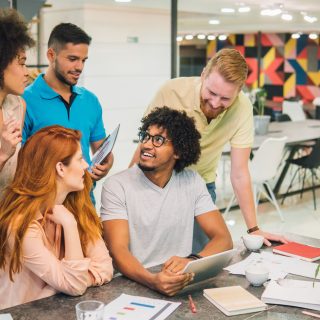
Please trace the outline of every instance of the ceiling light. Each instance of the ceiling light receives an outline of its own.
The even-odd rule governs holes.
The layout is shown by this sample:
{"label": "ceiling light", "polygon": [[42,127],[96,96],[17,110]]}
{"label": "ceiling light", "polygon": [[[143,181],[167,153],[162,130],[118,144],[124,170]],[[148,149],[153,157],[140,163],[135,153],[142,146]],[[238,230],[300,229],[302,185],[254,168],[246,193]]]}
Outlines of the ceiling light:
{"label": "ceiling light", "polygon": [[298,33],[293,33],[291,36],[292,39],[299,39],[300,38],[300,34]]}
{"label": "ceiling light", "polygon": [[239,7],[238,10],[239,13],[246,13],[251,11],[251,8],[248,6],[241,6],[243,7]]}
{"label": "ceiling light", "polygon": [[131,0],[115,0],[115,2],[121,2],[122,3],[131,2]]}
{"label": "ceiling light", "polygon": [[185,36],[185,39],[188,40],[192,40],[193,39],[193,35],[189,34]]}
{"label": "ceiling light", "polygon": [[234,13],[235,11],[235,9],[233,8],[221,8],[221,12],[224,13]]}
{"label": "ceiling light", "polygon": [[216,38],[216,36],[214,35],[208,35],[207,38],[209,40],[215,40]]}
{"label": "ceiling light", "polygon": [[278,15],[283,11],[279,8],[274,8],[272,9],[264,9],[260,11],[260,15],[265,16],[274,16]]}
{"label": "ceiling light", "polygon": [[227,39],[227,35],[222,34],[218,36],[218,39],[222,41],[225,41]]}
{"label": "ceiling light", "polygon": [[305,15],[304,18],[304,20],[310,23],[313,23],[317,21],[317,18],[313,16]]}
{"label": "ceiling light", "polygon": [[281,16],[281,19],[286,21],[290,21],[294,18],[293,17],[292,15],[287,13],[283,13]]}
{"label": "ceiling light", "polygon": [[216,25],[220,24],[220,21],[217,19],[211,19],[210,21],[209,19],[209,24]]}
{"label": "ceiling light", "polygon": [[183,36],[177,36],[176,39],[177,42],[181,42],[183,40]]}
{"label": "ceiling light", "polygon": [[319,36],[315,33],[311,33],[310,35],[309,33],[309,38],[313,40],[316,40],[318,37]]}
{"label": "ceiling light", "polygon": [[199,40],[204,40],[206,37],[206,35],[204,34],[198,34],[197,37]]}

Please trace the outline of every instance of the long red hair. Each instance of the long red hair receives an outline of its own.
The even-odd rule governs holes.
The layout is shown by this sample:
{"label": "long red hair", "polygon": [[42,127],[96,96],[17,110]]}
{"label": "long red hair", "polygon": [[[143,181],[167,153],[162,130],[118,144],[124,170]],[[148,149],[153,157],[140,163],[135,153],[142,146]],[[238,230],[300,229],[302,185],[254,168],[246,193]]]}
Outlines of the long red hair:
{"label": "long red hair", "polygon": [[[7,262],[9,266],[9,276],[13,282],[13,274],[19,272],[22,266],[22,241],[30,224],[35,218],[36,214],[40,212],[44,216],[43,223],[46,219],[46,213],[52,209],[55,203],[57,188],[57,180],[56,163],[61,162],[68,165],[79,147],[81,135],[79,131],[65,128],[57,125],[53,125],[42,129],[29,138],[18,154],[17,169],[13,181],[6,189],[0,204],[0,268],[5,269]],[[77,222],[82,248],[85,253],[88,242],[95,242],[101,235],[101,224],[90,198],[92,183],[90,175],[86,171],[84,179],[84,190],[69,193],[63,204],[74,216]],[[9,246],[10,233],[13,238],[13,247]]]}

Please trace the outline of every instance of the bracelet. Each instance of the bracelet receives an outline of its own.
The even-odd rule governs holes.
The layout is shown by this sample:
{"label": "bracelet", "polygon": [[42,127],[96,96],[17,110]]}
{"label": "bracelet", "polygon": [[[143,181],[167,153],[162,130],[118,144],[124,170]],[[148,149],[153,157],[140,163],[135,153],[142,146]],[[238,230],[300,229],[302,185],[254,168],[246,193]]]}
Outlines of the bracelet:
{"label": "bracelet", "polygon": [[203,258],[202,256],[194,253],[189,254],[186,258],[196,260]]}
{"label": "bracelet", "polygon": [[254,232],[259,230],[259,228],[260,227],[256,226],[254,227],[253,227],[247,230],[247,233],[250,234]]}

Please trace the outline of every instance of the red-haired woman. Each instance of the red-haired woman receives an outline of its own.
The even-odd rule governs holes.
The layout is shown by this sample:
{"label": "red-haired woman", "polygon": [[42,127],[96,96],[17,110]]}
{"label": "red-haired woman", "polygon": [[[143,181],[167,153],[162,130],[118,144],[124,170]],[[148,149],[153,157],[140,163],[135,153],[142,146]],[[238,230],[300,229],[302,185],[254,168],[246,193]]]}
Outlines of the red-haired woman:
{"label": "red-haired woman", "polygon": [[23,123],[25,112],[25,103],[20,96],[23,92],[28,80],[28,71],[25,64],[26,60],[26,56],[25,49],[34,45],[34,41],[28,34],[26,24],[14,9],[0,9],[0,101],[0,192],[11,180],[16,168],[16,158],[21,139],[21,130]]}
{"label": "red-haired woman", "polygon": [[92,183],[87,169],[88,165],[83,158],[80,143],[81,136],[79,131],[64,128],[60,126],[51,126],[42,129],[29,138],[18,154],[17,170],[12,183],[6,189],[0,207],[0,309],[42,298],[61,292],[71,295],[82,295],[88,287],[103,284],[111,280],[113,273],[112,261],[101,237],[101,224],[90,199],[89,193]]}

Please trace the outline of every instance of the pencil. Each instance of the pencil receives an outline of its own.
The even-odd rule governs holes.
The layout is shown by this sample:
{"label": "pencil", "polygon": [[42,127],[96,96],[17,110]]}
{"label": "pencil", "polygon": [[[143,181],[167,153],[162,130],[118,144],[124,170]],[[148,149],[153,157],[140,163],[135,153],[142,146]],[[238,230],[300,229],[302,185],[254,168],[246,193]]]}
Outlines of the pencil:
{"label": "pencil", "polygon": [[191,296],[192,295],[188,295],[189,303],[189,307],[192,313],[196,313],[197,311],[195,304]]}
{"label": "pencil", "polygon": [[316,318],[320,318],[320,314],[313,313],[308,311],[302,311],[303,314],[311,316]]}

